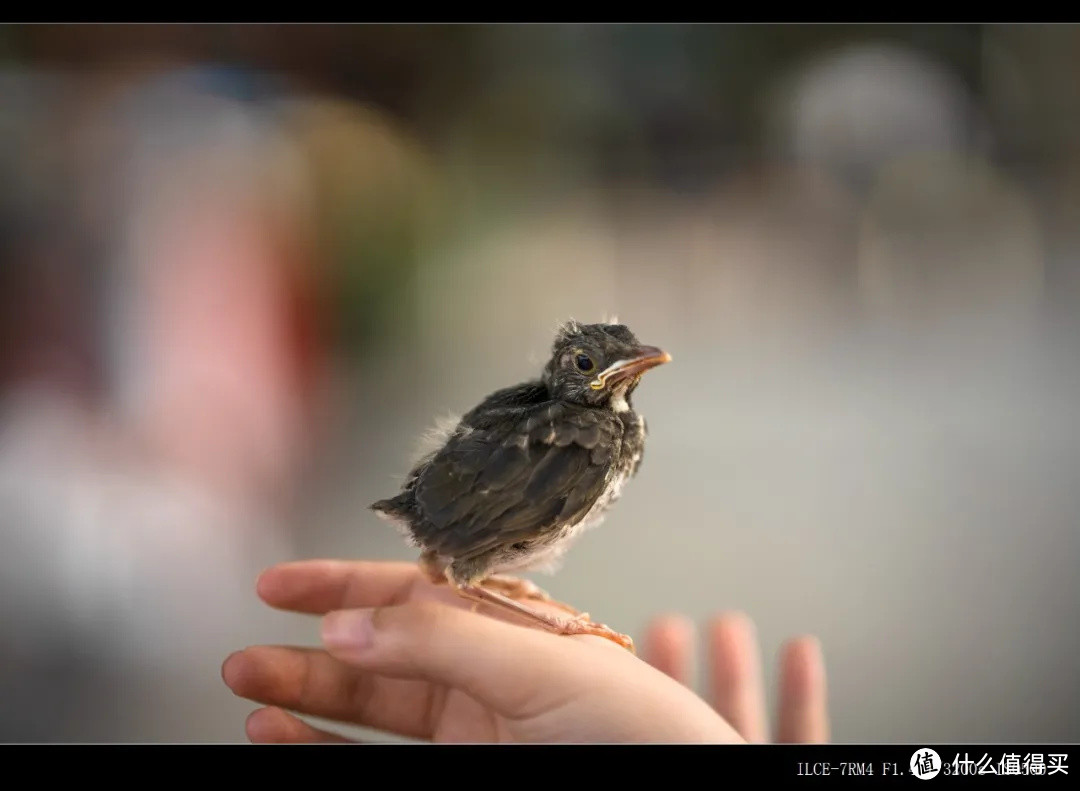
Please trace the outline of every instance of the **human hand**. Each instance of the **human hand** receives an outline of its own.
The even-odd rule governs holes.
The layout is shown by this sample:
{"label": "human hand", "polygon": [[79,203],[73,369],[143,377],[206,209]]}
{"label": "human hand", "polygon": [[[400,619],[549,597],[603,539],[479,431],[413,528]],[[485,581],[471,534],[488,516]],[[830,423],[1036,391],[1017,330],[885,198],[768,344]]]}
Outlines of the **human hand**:
{"label": "human hand", "polygon": [[[709,621],[706,630],[707,658],[706,676],[714,709],[750,743],[763,743],[769,738],[761,658],[753,622],[741,612],[720,614]],[[821,646],[813,636],[802,636],[785,641],[780,654],[778,718],[773,740],[784,743],[825,743],[829,738],[826,676]],[[655,618],[647,629],[642,654],[648,662],[682,683],[689,683],[692,673],[692,659],[696,652],[694,624],[682,616],[669,615]]]}
{"label": "human hand", "polygon": [[[258,595],[272,607],[322,616],[323,649],[258,645],[233,654],[223,663],[223,679],[236,695],[267,705],[247,718],[247,735],[252,742],[341,742],[346,738],[311,726],[290,712],[359,725],[403,736],[438,742],[643,742],[744,742],[740,734],[685,684],[607,640],[589,635],[559,636],[509,622],[497,613],[472,612],[472,603],[455,595],[446,585],[434,585],[411,563],[311,561],[279,565],[263,573],[257,584]],[[669,657],[678,655],[678,640],[666,642]]]}

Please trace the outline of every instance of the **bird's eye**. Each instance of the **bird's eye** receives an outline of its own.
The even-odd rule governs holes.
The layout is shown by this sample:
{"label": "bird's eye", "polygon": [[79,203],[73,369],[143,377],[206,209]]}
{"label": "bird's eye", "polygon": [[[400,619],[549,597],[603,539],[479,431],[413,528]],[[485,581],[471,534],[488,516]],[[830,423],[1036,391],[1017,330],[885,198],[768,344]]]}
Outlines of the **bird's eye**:
{"label": "bird's eye", "polygon": [[578,369],[584,372],[588,372],[594,369],[595,365],[592,359],[586,353],[578,353],[575,359],[575,363]]}

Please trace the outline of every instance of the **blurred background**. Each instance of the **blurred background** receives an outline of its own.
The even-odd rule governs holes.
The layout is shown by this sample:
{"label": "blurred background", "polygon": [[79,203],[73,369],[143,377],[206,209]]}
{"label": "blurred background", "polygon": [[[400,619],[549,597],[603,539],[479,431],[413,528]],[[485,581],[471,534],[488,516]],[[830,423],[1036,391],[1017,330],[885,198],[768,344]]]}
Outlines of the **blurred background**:
{"label": "blurred background", "polygon": [[424,433],[440,415],[465,412],[490,391],[538,374],[559,322],[616,316],[675,360],[646,379],[635,398],[652,431],[642,472],[603,527],[584,536],[545,589],[639,639],[649,617],[674,610],[696,619],[738,608],[757,621],[770,680],[783,639],[814,632],[825,646],[834,742],[1080,740],[1080,620],[1080,355],[1080,28],[1068,25],[590,25],[0,25],[0,683],[0,741],[240,741],[251,704],[233,697],[218,675],[226,654],[251,643],[316,643],[317,620],[268,611],[254,596],[254,577],[269,563],[308,557],[414,559],[413,551],[366,507],[396,490]]}

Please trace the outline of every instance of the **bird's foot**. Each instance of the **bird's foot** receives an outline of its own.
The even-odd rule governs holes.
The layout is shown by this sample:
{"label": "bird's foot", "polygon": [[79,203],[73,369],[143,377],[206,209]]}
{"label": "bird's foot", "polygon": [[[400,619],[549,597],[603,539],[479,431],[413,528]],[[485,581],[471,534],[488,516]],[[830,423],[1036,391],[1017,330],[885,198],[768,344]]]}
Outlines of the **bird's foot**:
{"label": "bird's foot", "polygon": [[484,587],[514,599],[531,599],[547,601],[551,599],[549,594],[530,580],[502,574],[493,574],[485,579],[481,584]]}
{"label": "bird's foot", "polygon": [[635,647],[632,638],[627,635],[617,632],[605,625],[591,621],[586,613],[576,618],[568,619],[561,633],[566,635],[577,634],[584,634],[598,636],[607,639],[636,654]]}
{"label": "bird's foot", "polygon": [[529,580],[502,574],[495,574],[485,579],[480,585],[489,590],[503,595],[514,600],[529,600],[540,601],[553,607],[563,610],[573,616],[588,618],[587,613],[582,613],[569,605],[555,600],[545,591]]}
{"label": "bird's foot", "polygon": [[459,594],[474,601],[488,603],[509,611],[525,619],[542,629],[556,634],[567,635],[590,635],[599,636],[614,642],[632,653],[636,653],[633,641],[629,636],[616,632],[605,625],[592,622],[586,614],[579,614],[569,618],[536,611],[516,600],[482,586],[481,585],[456,587]]}

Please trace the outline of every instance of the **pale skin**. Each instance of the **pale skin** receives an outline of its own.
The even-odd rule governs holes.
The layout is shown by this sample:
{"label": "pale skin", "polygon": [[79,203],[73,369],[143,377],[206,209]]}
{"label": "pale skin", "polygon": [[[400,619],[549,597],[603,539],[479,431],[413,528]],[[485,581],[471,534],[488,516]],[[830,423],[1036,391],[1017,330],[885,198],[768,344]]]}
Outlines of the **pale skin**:
{"label": "pale skin", "polygon": [[[232,654],[222,666],[223,679],[236,695],[263,705],[246,720],[247,737],[254,743],[346,742],[345,736],[310,725],[295,715],[307,715],[430,742],[653,743],[825,742],[829,738],[824,667],[818,642],[810,636],[789,640],[782,649],[778,716],[774,733],[769,732],[761,665],[752,623],[738,612],[718,616],[707,625],[709,702],[687,687],[695,645],[692,625],[678,615],[654,619],[637,656],[609,640],[591,635],[557,635],[513,622],[509,616],[461,598],[445,585],[433,584],[415,564],[316,560],[278,565],[260,575],[256,592],[270,607],[322,616],[322,648],[254,646]],[[556,606],[537,601],[534,606],[557,613]]]}

